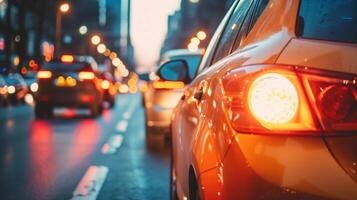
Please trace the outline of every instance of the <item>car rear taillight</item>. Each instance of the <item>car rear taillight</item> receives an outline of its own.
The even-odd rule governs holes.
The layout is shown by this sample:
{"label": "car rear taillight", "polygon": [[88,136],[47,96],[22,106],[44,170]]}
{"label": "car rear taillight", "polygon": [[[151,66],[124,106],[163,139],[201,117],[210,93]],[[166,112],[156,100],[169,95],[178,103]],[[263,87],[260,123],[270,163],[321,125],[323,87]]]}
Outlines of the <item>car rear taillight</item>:
{"label": "car rear taillight", "polygon": [[304,134],[315,135],[320,134],[320,130],[319,125],[313,114],[304,90],[294,67],[290,67],[286,66],[282,67],[276,66],[259,65],[247,67],[239,68],[231,71],[225,75],[222,81],[224,90],[225,104],[228,109],[228,116],[232,124],[233,128],[240,132],[264,134],[268,133],[281,134]]}
{"label": "car rear taillight", "polygon": [[72,63],[74,61],[74,57],[71,55],[62,55],[61,57],[61,61],[64,63]]}
{"label": "car rear taillight", "polygon": [[296,134],[301,135],[308,134],[335,133],[357,131],[357,76],[355,75],[311,69],[305,67],[257,65],[235,69],[226,74],[222,80],[224,90],[225,104],[228,109],[228,116],[232,123],[233,128],[240,132],[257,133]]}
{"label": "car rear taillight", "polygon": [[153,83],[153,87],[156,89],[181,89],[185,87],[185,86],[184,82],[180,81],[162,81],[158,80],[160,81],[154,81]]}
{"label": "car rear taillight", "polygon": [[310,70],[308,73],[301,71],[302,77],[302,81],[306,89],[308,96],[319,119],[325,131],[333,133],[333,132],[346,131],[353,131],[357,130],[357,76],[355,75],[342,74],[338,73],[326,72],[314,70]]}
{"label": "car rear taillight", "polygon": [[52,77],[52,72],[50,71],[39,71],[37,74],[37,78],[40,79],[48,79]]}
{"label": "car rear taillight", "polygon": [[78,76],[81,81],[88,80],[93,80],[95,78],[95,74],[93,72],[89,72],[83,71],[84,72],[79,72]]}

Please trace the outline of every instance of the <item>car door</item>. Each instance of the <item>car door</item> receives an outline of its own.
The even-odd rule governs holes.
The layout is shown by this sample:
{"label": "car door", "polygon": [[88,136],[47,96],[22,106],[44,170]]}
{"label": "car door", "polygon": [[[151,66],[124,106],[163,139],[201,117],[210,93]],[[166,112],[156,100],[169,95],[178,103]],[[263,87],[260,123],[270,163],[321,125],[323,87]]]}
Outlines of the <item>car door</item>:
{"label": "car door", "polygon": [[[197,176],[201,172],[217,165],[216,161],[220,159],[221,152],[215,152],[211,145],[206,145],[209,151],[195,148],[202,143],[209,144],[208,140],[213,140],[212,127],[213,125],[211,119],[205,117],[214,109],[214,104],[209,102],[212,97],[212,91],[210,91],[210,86],[212,78],[219,68],[227,62],[228,58],[224,58],[231,52],[235,39],[235,37],[239,31],[241,26],[240,22],[243,22],[246,14],[252,5],[253,0],[242,0],[236,1],[220,25],[217,31],[213,37],[200,66],[199,70],[199,74],[196,78],[187,88],[179,104],[177,113],[173,125],[172,130],[176,132],[173,135],[176,146],[174,150],[175,163],[180,163],[175,166],[178,179],[176,179],[178,192],[183,191],[187,194],[188,190],[188,185],[189,170],[191,166],[198,166],[193,168]],[[196,161],[200,159],[199,163],[191,163]]]}
{"label": "car door", "polygon": [[[201,102],[198,101],[200,96],[199,92],[204,88],[200,87],[205,85],[203,84],[204,76],[201,76],[200,78],[196,78],[191,84],[187,86],[181,99],[173,114],[172,118],[172,122],[173,158],[174,158],[173,163],[175,168],[176,174],[177,179],[176,180],[177,191],[180,197],[184,193],[188,194],[188,169],[190,165],[191,151],[189,151],[191,144],[192,139],[194,136],[194,131],[198,123],[199,109]],[[214,50],[218,44],[219,40],[228,20],[233,11],[233,5],[231,9],[227,14],[219,26],[216,32],[213,36],[211,41],[207,49],[207,53],[203,57],[197,73],[199,73],[205,69],[211,62],[213,56]]]}

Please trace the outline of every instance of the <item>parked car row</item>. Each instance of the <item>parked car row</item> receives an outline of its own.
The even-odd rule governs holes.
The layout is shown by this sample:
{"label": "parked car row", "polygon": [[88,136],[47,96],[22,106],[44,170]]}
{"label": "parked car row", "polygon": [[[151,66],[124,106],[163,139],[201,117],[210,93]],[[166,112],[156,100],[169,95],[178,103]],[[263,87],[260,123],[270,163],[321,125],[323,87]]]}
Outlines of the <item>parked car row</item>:
{"label": "parked car row", "polygon": [[[169,107],[170,113],[166,117],[165,127],[169,127],[172,144],[171,181],[171,199],[346,199],[357,199],[356,153],[357,107],[357,31],[356,27],[357,3],[353,0],[338,1],[330,0],[321,1],[303,0],[236,0],[216,31],[208,47],[196,72],[192,74],[190,64],[185,57],[168,59],[157,72],[160,82],[180,82],[185,83],[179,90],[170,88],[170,92],[181,94],[159,100],[177,105]],[[148,100],[152,90],[145,97],[145,105],[157,112],[165,112],[156,102]],[[151,111],[147,108],[148,116],[147,126],[156,125],[150,116]],[[160,98],[158,92],[154,89],[156,98]]]}

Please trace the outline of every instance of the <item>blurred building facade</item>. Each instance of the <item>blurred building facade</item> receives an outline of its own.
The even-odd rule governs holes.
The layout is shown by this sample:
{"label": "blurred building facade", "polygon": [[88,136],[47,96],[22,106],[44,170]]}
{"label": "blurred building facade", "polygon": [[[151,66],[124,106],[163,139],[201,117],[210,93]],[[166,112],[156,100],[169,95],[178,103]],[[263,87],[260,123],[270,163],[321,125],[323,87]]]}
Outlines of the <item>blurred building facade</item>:
{"label": "blurred building facade", "polygon": [[[134,70],[134,53],[130,35],[130,8],[131,0],[77,0],[71,2],[73,9],[69,14],[63,17],[63,26],[62,37],[63,53],[82,54],[89,54],[95,56],[101,63],[105,60],[104,56],[97,53],[95,46],[90,44],[90,37],[96,34],[100,35],[107,48],[116,53],[119,57],[130,69]],[[88,32],[85,34],[80,34],[79,29],[83,26],[87,27]]]}
{"label": "blurred building facade", "polygon": [[[0,73],[7,73],[10,71],[19,71],[24,66],[28,65],[30,60],[34,60],[39,63],[46,59],[51,59],[55,50],[56,16],[56,12],[59,6],[64,0],[0,0]],[[90,44],[90,37],[94,34],[100,34],[108,48],[117,53],[122,60],[132,69],[134,68],[134,58],[130,35],[130,12],[124,9],[130,9],[130,0],[65,0],[71,4],[70,12],[62,15],[62,24],[61,53],[86,54],[90,54],[97,57],[101,61],[105,60],[98,55],[95,47]],[[80,34],[79,29],[82,26],[86,26],[88,31],[86,34]],[[125,34],[121,31],[126,27]]]}
{"label": "blurred building facade", "polygon": [[[51,6],[54,6],[54,2],[45,0],[2,0],[0,3],[0,73],[6,73],[10,71],[15,71],[20,67],[28,65],[28,61],[32,59],[39,61],[43,55],[43,50],[42,46],[44,42],[54,40],[51,36],[55,33],[51,21],[53,18],[45,16]],[[50,43],[48,42],[48,47],[50,47]]]}
{"label": "blurred building facade", "polygon": [[209,40],[212,35],[227,11],[234,0],[201,0],[197,1],[187,0],[181,0],[181,8],[174,13],[168,17],[168,32],[162,48],[161,53],[162,54],[171,49],[183,48],[187,48],[191,38],[195,36],[197,32],[202,31],[206,33],[208,37],[198,46],[201,48],[205,48],[208,44]]}

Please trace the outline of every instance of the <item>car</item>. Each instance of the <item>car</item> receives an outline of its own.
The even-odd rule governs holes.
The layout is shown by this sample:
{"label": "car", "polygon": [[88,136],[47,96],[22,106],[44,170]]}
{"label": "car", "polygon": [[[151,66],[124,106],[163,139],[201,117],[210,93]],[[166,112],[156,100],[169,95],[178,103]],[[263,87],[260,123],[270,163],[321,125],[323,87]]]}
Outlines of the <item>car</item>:
{"label": "car", "polygon": [[[357,199],[357,77],[357,1],[353,0],[338,1],[332,0],[241,0],[235,2],[217,29],[206,51],[194,80],[185,89],[182,99],[173,111],[171,128],[172,134],[171,199],[237,199],[241,200],[262,199]],[[162,66],[159,74],[161,79],[169,81],[181,81],[189,78],[187,63],[183,60],[172,60]]]}
{"label": "car", "polygon": [[11,73],[4,77],[8,86],[7,87],[9,102],[14,105],[17,104],[26,102],[25,101],[25,97],[28,92],[28,87],[26,83],[21,75],[17,73]]}
{"label": "car", "polygon": [[104,91],[104,101],[108,102],[109,103],[109,107],[111,108],[115,106],[115,101],[116,95],[118,90],[115,83],[114,78],[112,74],[108,72],[103,72],[99,75],[102,80],[101,86]]}
{"label": "car", "polygon": [[103,90],[101,86],[101,81],[98,76],[97,65],[87,57],[81,56],[63,55],[60,60],[55,60],[48,63],[44,63],[41,67],[41,69],[37,74],[39,89],[35,99],[35,114],[37,118],[52,117],[53,115],[53,109],[56,107],[79,108],[88,108],[92,117],[95,117],[101,114],[102,110],[103,96]]}
{"label": "car", "polygon": [[8,91],[7,84],[5,80],[1,74],[0,75],[0,106],[7,106],[9,102],[8,101]]}
{"label": "car", "polygon": [[[171,121],[171,114],[174,107],[176,106],[183,94],[183,89],[188,82],[176,81],[165,81],[158,79],[154,79],[147,85],[147,89],[144,93],[143,103],[144,105],[146,116],[146,132],[150,143],[156,143],[151,140],[150,136],[156,136],[158,143],[162,143],[165,138],[170,136],[169,133],[170,133],[169,129]],[[161,62],[165,62],[174,59],[183,59],[188,62],[190,76],[193,76],[196,72],[197,68],[202,56],[203,52],[202,50],[192,52],[188,50],[184,49],[177,49],[169,51],[162,56]],[[151,77],[158,77],[154,75],[156,74],[151,74]]]}

